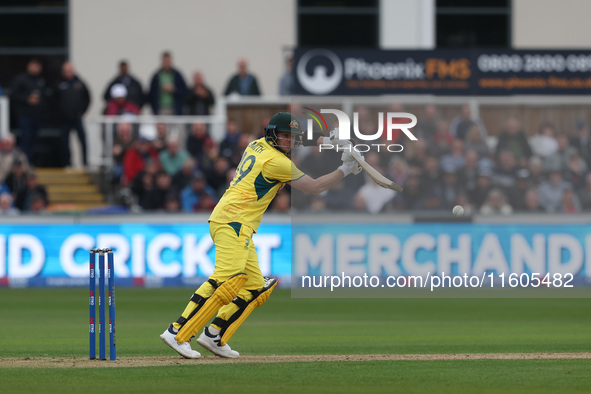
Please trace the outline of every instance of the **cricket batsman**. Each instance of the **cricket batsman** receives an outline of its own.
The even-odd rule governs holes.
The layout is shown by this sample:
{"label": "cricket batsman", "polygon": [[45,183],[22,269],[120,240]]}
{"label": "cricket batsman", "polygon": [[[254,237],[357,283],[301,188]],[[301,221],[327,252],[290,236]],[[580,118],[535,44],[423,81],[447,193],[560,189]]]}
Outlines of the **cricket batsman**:
{"label": "cricket batsman", "polygon": [[[303,141],[304,134],[297,119],[291,113],[281,112],[274,115],[265,129],[264,137],[249,143],[238,166],[233,180],[209,218],[210,233],[216,247],[215,266],[213,274],[195,292],[179,318],[168,327],[160,337],[169,346],[185,358],[197,359],[202,355],[191,348],[190,341],[209,321],[217,313],[210,326],[205,328],[197,340],[200,345],[220,357],[233,358],[239,357],[239,353],[229,347],[228,341],[255,308],[262,305],[269,297],[277,283],[276,279],[263,276],[259,268],[258,259],[252,237],[260,224],[263,214],[279,190],[288,184],[306,193],[318,194],[325,191],[351,173],[357,174],[362,170],[350,155],[343,155],[343,164],[332,172],[316,179],[304,174],[290,161],[291,154]],[[319,137],[317,143],[322,143],[324,137]]]}

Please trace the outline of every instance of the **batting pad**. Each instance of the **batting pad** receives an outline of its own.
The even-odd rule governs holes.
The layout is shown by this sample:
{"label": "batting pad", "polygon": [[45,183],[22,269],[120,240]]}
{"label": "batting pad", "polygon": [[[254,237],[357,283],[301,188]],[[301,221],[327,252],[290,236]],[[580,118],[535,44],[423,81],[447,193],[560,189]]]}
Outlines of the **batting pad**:
{"label": "batting pad", "polygon": [[260,306],[266,302],[270,296],[274,288],[278,284],[276,279],[265,278],[265,281],[270,280],[270,283],[266,284],[266,285],[258,296],[251,300],[247,306],[237,319],[234,321],[225,329],[221,338],[220,345],[222,346],[226,345],[236,331],[251,313],[254,309]]}
{"label": "batting pad", "polygon": [[215,314],[219,308],[230,303],[237,295],[240,290],[248,279],[248,275],[243,272],[232,277],[219,286],[193,317],[181,328],[176,336],[176,342],[183,343],[189,341]]}

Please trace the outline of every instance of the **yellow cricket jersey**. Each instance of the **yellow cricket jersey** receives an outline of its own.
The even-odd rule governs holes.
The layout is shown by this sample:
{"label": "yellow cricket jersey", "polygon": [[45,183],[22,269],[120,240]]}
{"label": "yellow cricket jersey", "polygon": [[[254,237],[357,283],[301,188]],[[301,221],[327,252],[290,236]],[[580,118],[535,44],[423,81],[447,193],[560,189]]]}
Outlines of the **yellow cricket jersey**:
{"label": "yellow cricket jersey", "polygon": [[284,187],[285,183],[301,178],[304,174],[292,162],[289,158],[269,144],[263,137],[250,143],[246,149],[238,166],[234,177],[228,188],[211,214],[209,221],[220,223],[228,223],[237,222],[249,226],[256,232],[264,213],[279,190]]}

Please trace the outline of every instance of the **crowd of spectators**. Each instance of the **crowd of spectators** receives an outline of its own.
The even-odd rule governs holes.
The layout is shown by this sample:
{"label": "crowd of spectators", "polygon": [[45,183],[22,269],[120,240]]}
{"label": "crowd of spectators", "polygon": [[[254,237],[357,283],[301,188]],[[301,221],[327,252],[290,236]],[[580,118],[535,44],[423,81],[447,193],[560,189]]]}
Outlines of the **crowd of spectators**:
{"label": "crowd of spectators", "polygon": [[[462,205],[468,214],[509,214],[513,212],[548,213],[574,213],[591,210],[591,175],[588,171],[591,161],[591,132],[587,123],[581,120],[569,131],[558,132],[552,124],[544,123],[536,133],[526,132],[515,117],[506,119],[504,128],[491,137],[483,121],[472,117],[469,106],[464,106],[458,115],[449,120],[441,118],[436,107],[429,104],[418,116],[418,124],[413,130],[420,140],[413,142],[402,136],[393,136],[405,148],[399,153],[379,152],[372,151],[365,154],[366,162],[405,188],[402,194],[381,188],[365,175],[349,176],[325,194],[318,196],[305,195],[287,187],[278,194],[270,209],[275,212],[288,212],[290,207],[298,211],[344,211],[378,213],[404,211],[450,210],[456,204]],[[121,184],[130,188],[138,206],[146,210],[210,211],[229,185],[244,149],[249,142],[262,136],[262,127],[259,135],[241,132],[237,122],[231,119],[227,123],[225,138],[218,144],[209,137],[206,124],[194,123],[185,142],[169,138],[162,148],[156,148],[154,142],[141,138],[131,142],[128,124],[120,124],[114,155],[121,168]],[[319,177],[340,164],[340,154],[303,147],[293,158],[298,167],[311,176]],[[376,126],[377,113],[361,107],[358,114],[368,117],[358,119],[367,132]]]}
{"label": "crowd of spectators", "polygon": [[[164,124],[157,125],[157,137],[152,141],[138,135],[137,126],[132,123],[132,118],[146,108],[156,115],[209,115],[215,102],[215,96],[211,88],[207,86],[201,71],[192,74],[192,85],[188,85],[180,71],[174,67],[172,54],[165,51],[146,88],[130,71],[130,64],[124,60],[119,63],[117,75],[105,85],[103,114],[128,116],[131,123],[118,123],[113,131],[114,137],[113,155],[114,161],[113,180],[134,195],[131,204],[145,210],[191,211],[212,209],[225,188],[230,166],[235,167],[241,154],[238,147],[244,148],[251,137],[242,136],[235,121],[227,123],[228,136],[220,145],[216,144],[208,134],[207,125],[198,123],[191,125],[186,142],[169,136],[170,132]],[[38,59],[31,59],[22,73],[16,75],[5,93],[9,96],[16,126],[18,127],[18,145],[15,137],[11,133],[0,142],[0,212],[4,214],[44,210],[48,204],[47,193],[42,185],[35,185],[36,177],[33,167],[39,130],[51,123],[61,131],[59,151],[55,152],[53,166],[66,167],[72,166],[70,148],[70,131],[75,131],[80,142],[83,165],[87,165],[87,144],[83,118],[91,103],[91,94],[83,78],[78,75],[72,63],[68,61],[62,64],[61,74],[55,83],[48,84],[42,64]],[[257,77],[249,71],[246,59],[238,59],[236,75],[230,75],[224,95],[261,95]]]}
{"label": "crowd of spectators", "polygon": [[[293,203],[296,208],[305,210],[362,211],[373,213],[404,211],[415,211],[451,210],[454,205],[462,205],[468,214],[505,215],[515,212],[532,213],[577,213],[591,210],[591,134],[589,124],[581,120],[569,130],[558,130],[551,123],[543,123],[538,130],[524,130],[517,118],[510,117],[505,120],[503,129],[490,136],[484,123],[479,119],[472,116],[469,105],[463,106],[459,114],[451,119],[442,118],[434,105],[427,105],[419,116],[417,125],[413,130],[419,141],[406,140],[402,137],[398,142],[405,147],[399,154],[368,152],[365,159],[386,176],[403,186],[403,193],[398,193],[377,187],[368,176],[348,177],[343,182],[341,196],[335,196],[334,190],[321,197],[307,197],[295,192]],[[317,176],[325,169],[337,164],[339,156],[335,154],[332,164],[326,153],[313,152],[300,159],[300,168]],[[359,124],[369,128],[365,132],[376,129],[377,114],[360,107],[358,112],[360,117]]]}
{"label": "crowd of spectators", "polygon": [[[127,197],[124,202],[132,208],[147,211],[190,212],[211,211],[229,184],[240,158],[242,151],[252,139],[251,135],[240,133],[236,122],[230,120],[227,125],[227,136],[218,144],[209,135],[206,124],[196,123],[191,126],[191,130],[184,142],[166,132],[161,134],[162,139],[150,140],[143,136],[134,139],[132,133],[132,124],[119,122],[113,150],[115,165],[113,181],[120,187],[123,195]],[[158,129],[166,131],[164,124]]]}
{"label": "crowd of spectators", "polygon": [[[365,154],[366,160],[382,173],[402,186],[405,191],[398,193],[379,187],[365,175],[348,177],[328,192],[319,196],[305,196],[287,187],[279,193],[271,207],[272,211],[285,212],[292,208],[299,211],[359,211],[373,213],[432,210],[449,210],[456,204],[462,205],[468,214],[508,214],[513,212],[550,213],[576,213],[591,210],[591,134],[589,124],[582,119],[570,130],[557,130],[552,123],[544,123],[536,130],[525,130],[517,118],[506,118],[502,130],[491,130],[465,106],[454,116],[443,118],[435,105],[427,105],[417,116],[419,121],[413,131],[419,139],[411,142],[400,133],[381,143],[400,143],[405,148],[398,153],[372,151]],[[129,63],[121,60],[117,75],[106,84],[103,96],[105,103],[103,113],[109,115],[130,115],[130,121],[118,123],[113,130],[113,182],[122,197],[119,201],[132,209],[148,211],[211,211],[230,183],[245,147],[263,133],[242,132],[240,123],[233,119],[227,120],[225,138],[218,142],[210,137],[207,123],[190,124],[186,133],[174,133],[164,124],[156,124],[156,136],[151,140],[139,132],[131,119],[145,107],[159,115],[209,115],[216,98],[200,72],[195,72],[190,87],[175,67],[170,53],[164,52],[146,90],[130,72]],[[55,86],[46,86],[40,62],[34,59],[28,63],[26,71],[15,78],[9,90],[20,130],[19,145],[11,134],[0,142],[0,212],[12,214],[19,211],[41,211],[48,205],[46,189],[37,183],[31,164],[34,140],[45,110],[49,107],[56,109],[63,132],[62,151],[58,152],[64,166],[70,165],[69,132],[75,129],[83,147],[83,159],[86,164],[86,144],[82,118],[90,103],[90,92],[70,61],[63,64],[61,77]],[[305,148],[292,158],[305,173],[318,177],[339,165],[340,154]],[[239,59],[237,72],[229,78],[224,95],[261,95],[256,77],[250,73],[245,59]],[[358,124],[363,133],[371,133],[378,129],[377,109],[357,107]],[[291,74],[287,73],[279,80],[282,94],[288,93],[292,85]],[[389,112],[405,112],[401,103],[392,103]],[[288,58],[286,66],[289,71],[293,61]]]}
{"label": "crowd of spectators", "polygon": [[0,215],[16,215],[21,212],[40,213],[44,212],[49,203],[48,198],[48,194],[45,186],[38,183],[38,179],[36,174],[29,164],[27,157],[15,143],[14,135],[10,134],[0,141]]}
{"label": "crowd of spectators", "polygon": [[[23,72],[15,76],[6,93],[10,98],[14,121],[19,131],[18,144],[29,160],[34,162],[35,147],[39,144],[38,137],[40,129],[49,125],[62,131],[56,163],[51,163],[57,167],[71,167],[70,142],[70,131],[75,130],[81,145],[83,166],[87,166],[87,155],[86,134],[83,119],[91,103],[91,95],[88,87],[84,80],[76,71],[73,63],[68,61],[63,63],[60,74],[55,83],[48,83],[42,63],[37,59],[31,59]],[[207,86],[202,72],[195,72],[192,76],[192,84],[188,84],[179,70],[174,67],[173,58],[171,52],[164,52],[161,56],[160,63],[146,87],[130,72],[130,64],[124,60],[120,61],[117,73],[106,85],[102,97],[104,101],[101,112],[106,115],[139,115],[145,107],[156,115],[209,115],[212,107],[215,103],[215,96],[211,88]],[[224,95],[260,95],[261,91],[256,76],[249,71],[247,59],[239,59],[236,74],[230,76],[224,91]]]}

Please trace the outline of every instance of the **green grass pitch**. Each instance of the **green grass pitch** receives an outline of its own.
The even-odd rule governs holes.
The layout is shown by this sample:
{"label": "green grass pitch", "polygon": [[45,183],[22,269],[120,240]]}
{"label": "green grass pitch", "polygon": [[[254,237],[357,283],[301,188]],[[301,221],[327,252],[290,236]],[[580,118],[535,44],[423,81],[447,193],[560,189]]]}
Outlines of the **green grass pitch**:
{"label": "green grass pitch", "polygon": [[[231,341],[231,346],[245,355],[441,354],[480,353],[591,352],[591,299],[292,299],[288,290],[276,290],[264,306],[255,311]],[[587,359],[564,360],[337,361],[227,364],[199,364],[199,360],[164,366],[101,368],[0,368],[1,393],[55,392],[116,393],[178,392],[255,393],[277,392],[286,393],[400,392],[409,393],[442,392],[503,392],[508,393],[591,392],[591,360]],[[86,289],[1,289],[0,294],[0,358],[88,358],[88,295]],[[117,348],[119,357],[167,357],[184,361],[161,342],[158,336],[172,320],[176,319],[192,293],[192,289],[117,289]],[[206,355],[210,354],[194,343],[194,348]]]}

